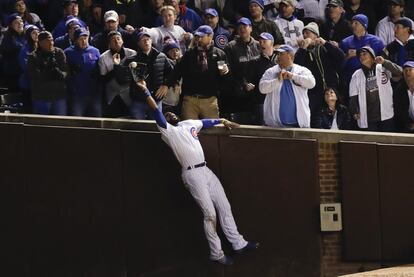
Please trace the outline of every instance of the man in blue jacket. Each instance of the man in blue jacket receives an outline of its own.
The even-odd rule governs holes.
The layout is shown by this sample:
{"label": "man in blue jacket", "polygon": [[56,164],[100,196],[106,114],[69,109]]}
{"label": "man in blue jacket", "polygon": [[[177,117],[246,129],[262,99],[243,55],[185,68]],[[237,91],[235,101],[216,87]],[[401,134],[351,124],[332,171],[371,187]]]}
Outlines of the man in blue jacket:
{"label": "man in blue jacket", "polygon": [[75,116],[94,116],[98,117],[102,116],[101,99],[100,91],[98,88],[98,62],[100,55],[99,50],[88,43],[89,36],[89,32],[83,28],[80,28],[75,31],[74,36],[75,45],[70,47],[65,50],[65,53],[71,74],[68,83],[71,107],[71,114]]}

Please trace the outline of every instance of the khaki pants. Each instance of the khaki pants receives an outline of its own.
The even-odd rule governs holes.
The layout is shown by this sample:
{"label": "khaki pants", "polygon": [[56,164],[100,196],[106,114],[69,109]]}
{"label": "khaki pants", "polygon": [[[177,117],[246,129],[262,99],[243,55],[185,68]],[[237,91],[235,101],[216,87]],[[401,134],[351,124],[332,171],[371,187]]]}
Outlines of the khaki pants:
{"label": "khaki pants", "polygon": [[217,97],[213,96],[208,98],[200,98],[192,96],[184,96],[182,106],[182,119],[185,120],[190,119],[194,119],[219,118],[219,111]]}

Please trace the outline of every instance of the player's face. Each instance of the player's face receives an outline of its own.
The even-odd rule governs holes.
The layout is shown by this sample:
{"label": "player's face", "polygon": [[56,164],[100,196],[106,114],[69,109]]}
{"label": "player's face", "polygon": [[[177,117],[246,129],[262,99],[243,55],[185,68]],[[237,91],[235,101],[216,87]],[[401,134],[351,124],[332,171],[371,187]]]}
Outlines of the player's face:
{"label": "player's face", "polygon": [[177,125],[180,120],[178,116],[171,112],[167,112],[165,115],[166,121],[172,125]]}

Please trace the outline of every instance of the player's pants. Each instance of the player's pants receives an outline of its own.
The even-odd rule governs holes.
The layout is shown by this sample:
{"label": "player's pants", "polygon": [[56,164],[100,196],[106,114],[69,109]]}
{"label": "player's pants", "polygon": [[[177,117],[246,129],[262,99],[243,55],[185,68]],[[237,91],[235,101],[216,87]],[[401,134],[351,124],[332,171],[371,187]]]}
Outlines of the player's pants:
{"label": "player's pants", "polygon": [[215,260],[220,259],[224,254],[222,250],[221,243],[216,231],[216,209],[217,211],[219,220],[224,234],[232,245],[233,249],[237,250],[243,248],[247,243],[239,233],[232,214],[230,205],[223,188],[219,180],[213,172],[206,166],[188,170],[183,169],[182,177],[185,185],[202,210],[204,218],[204,228],[210,249],[210,259]]}

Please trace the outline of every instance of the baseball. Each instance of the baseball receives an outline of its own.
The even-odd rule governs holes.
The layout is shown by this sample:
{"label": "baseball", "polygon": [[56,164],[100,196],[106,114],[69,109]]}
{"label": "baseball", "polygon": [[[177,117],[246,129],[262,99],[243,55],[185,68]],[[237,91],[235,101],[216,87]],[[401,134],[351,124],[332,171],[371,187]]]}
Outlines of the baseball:
{"label": "baseball", "polygon": [[136,68],[137,67],[137,63],[135,62],[131,62],[129,65],[130,68]]}

